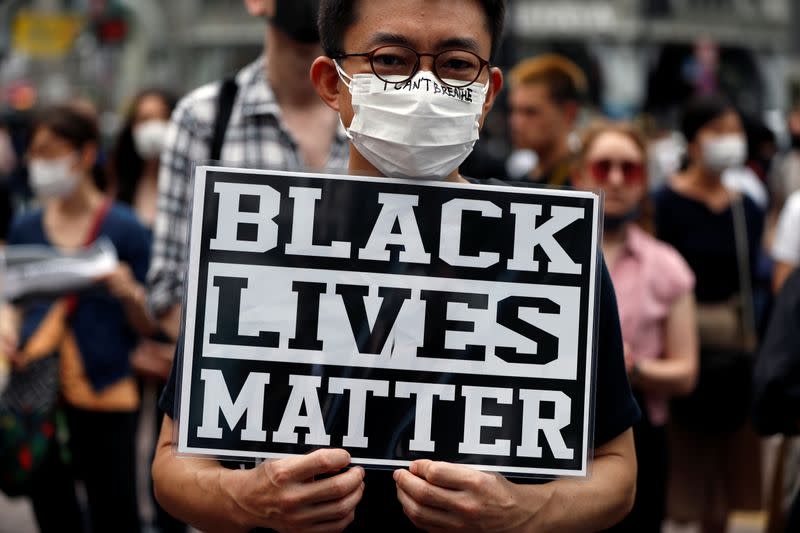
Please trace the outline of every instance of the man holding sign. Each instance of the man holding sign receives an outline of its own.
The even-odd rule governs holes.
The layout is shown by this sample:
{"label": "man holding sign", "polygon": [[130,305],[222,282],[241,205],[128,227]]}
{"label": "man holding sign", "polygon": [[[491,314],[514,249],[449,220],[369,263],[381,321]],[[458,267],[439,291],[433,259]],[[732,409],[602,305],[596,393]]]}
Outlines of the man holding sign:
{"label": "man holding sign", "polygon": [[[251,470],[227,470],[216,460],[177,457],[174,429],[177,370],[173,372],[161,403],[166,415],[152,472],[158,499],[167,510],[203,530],[245,531],[259,526],[284,531],[341,531],[352,523],[352,529],[373,531],[379,528],[411,529],[413,525],[427,530],[528,531],[593,531],[609,527],[621,519],[632,505],[636,471],[631,426],[639,415],[626,379],[615,299],[605,269],[599,289],[600,297],[593,462],[590,480],[559,480],[540,485],[515,484],[498,475],[451,463],[418,460],[405,469],[365,472],[360,466],[348,469],[352,458],[346,450],[321,449],[307,455],[269,461]],[[339,113],[351,140],[349,171],[352,175],[420,178],[468,184],[458,173],[458,166],[470,152],[480,126],[502,86],[502,74],[487,63],[502,30],[506,2],[499,0],[369,0],[352,1],[322,0],[319,26],[326,55],[315,62],[310,75],[322,99]],[[252,336],[238,331],[240,298],[246,283],[259,284],[261,280],[219,274],[213,281],[219,296],[216,331],[210,344],[249,346],[278,346],[283,336],[274,331]],[[238,398],[263,389],[274,375],[250,373],[239,397],[229,392],[220,372],[203,369],[206,390],[215,389],[219,411],[244,419]],[[236,254],[240,236],[220,218],[211,247]],[[535,267],[534,250],[512,244],[503,263],[518,270]],[[358,260],[377,262],[389,255],[386,241],[375,243],[369,238],[358,250]],[[415,247],[406,242],[399,261],[418,263],[433,261],[425,246]],[[473,418],[498,418],[484,415],[480,396],[467,397],[464,425],[474,424]],[[247,244],[257,253],[274,249],[273,235],[257,224],[257,237]],[[256,440],[266,437],[255,410],[249,410],[243,433]],[[295,244],[296,222],[285,254],[307,254],[319,246],[310,238]],[[346,300],[357,301],[359,286],[340,284],[335,289],[349,313],[357,307]],[[448,302],[435,301],[433,291],[422,290],[425,314],[448,309]],[[397,382],[393,387],[395,397],[421,396],[419,383]],[[293,399],[314,376],[294,375],[286,412],[291,414]],[[498,262],[489,255],[458,256],[458,239],[448,262]],[[337,241],[318,254],[350,258],[350,243]],[[354,400],[353,380],[330,377],[327,390],[336,395],[348,387]],[[294,437],[293,424],[281,421],[278,431],[268,433],[273,440],[285,442]],[[410,213],[409,206],[389,205],[402,195],[385,194],[382,200],[385,212]],[[296,210],[307,195],[314,206],[314,189],[290,188]],[[310,350],[322,340],[295,335],[288,346]],[[220,430],[212,416],[196,432],[210,439]],[[552,264],[560,249],[542,237],[540,242]],[[483,353],[471,353],[452,364],[482,364]],[[298,307],[314,300],[320,314],[322,289],[316,289],[316,300],[297,296]],[[402,235],[415,223],[412,216],[396,218]],[[314,401],[305,403],[305,416],[296,411],[293,418],[313,418]],[[391,223],[380,232],[380,214],[372,234],[396,234]],[[228,185],[218,183],[215,190],[222,207]],[[325,442],[324,426],[316,436],[312,427],[305,438]],[[524,209],[511,204],[509,210],[523,221]],[[388,396],[376,381],[371,397]],[[522,321],[506,320],[507,328],[530,326]],[[262,215],[270,197],[264,196],[255,211]],[[451,332],[466,322],[448,319]],[[561,272],[569,276],[571,264],[567,256]],[[298,294],[313,285],[306,281],[296,286]],[[253,212],[237,200],[233,210]],[[439,333],[426,330],[425,345]],[[442,357],[420,351],[416,357]],[[482,447],[479,423],[476,448]],[[448,246],[442,245],[439,256],[447,255]],[[416,443],[421,448],[433,443]]]}

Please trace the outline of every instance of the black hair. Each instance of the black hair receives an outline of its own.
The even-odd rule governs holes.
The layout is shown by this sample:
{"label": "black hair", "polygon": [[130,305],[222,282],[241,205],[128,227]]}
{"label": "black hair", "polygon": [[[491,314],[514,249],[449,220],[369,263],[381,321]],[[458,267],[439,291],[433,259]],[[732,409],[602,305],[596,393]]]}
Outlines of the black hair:
{"label": "black hair", "polygon": [[57,136],[65,140],[77,150],[81,150],[89,144],[99,145],[100,135],[96,119],[84,112],[77,110],[73,105],[61,104],[42,109],[35,117],[31,131],[32,135],[41,129],[48,129]]}
{"label": "black hair", "polygon": [[143,171],[144,162],[135,149],[133,137],[133,130],[136,112],[143,100],[150,97],[157,97],[163,102],[167,110],[168,119],[177,104],[177,97],[167,90],[155,88],[148,88],[138,93],[134,98],[128,112],[122,128],[118,136],[110,159],[109,170],[112,182],[116,188],[116,195],[118,200],[129,205],[133,204],[134,196]]}
{"label": "black hair", "polygon": [[[325,54],[329,57],[335,57],[344,53],[343,44],[345,34],[348,28],[357,21],[356,4],[358,0],[321,0],[318,23],[321,42]],[[487,28],[490,32],[492,37],[492,57],[496,53],[499,47],[505,22],[506,0],[480,0],[479,2],[485,13],[487,21]]]}
{"label": "black hair", "polygon": [[736,112],[735,106],[723,96],[718,95],[698,97],[692,100],[684,107],[681,118],[680,127],[682,133],[688,143],[693,142],[699,130],[711,122],[732,111]]}

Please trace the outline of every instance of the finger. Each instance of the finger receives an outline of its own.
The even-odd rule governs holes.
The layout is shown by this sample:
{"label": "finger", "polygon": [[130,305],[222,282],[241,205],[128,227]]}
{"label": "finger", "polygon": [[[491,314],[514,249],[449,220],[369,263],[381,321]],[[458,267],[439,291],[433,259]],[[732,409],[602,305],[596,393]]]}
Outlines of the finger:
{"label": "finger", "polygon": [[304,523],[311,525],[327,522],[333,522],[338,521],[348,516],[353,512],[363,496],[364,485],[362,482],[358,487],[343,498],[318,504],[308,508],[308,509],[300,514],[299,519]]}
{"label": "finger", "polygon": [[439,487],[431,483],[404,470],[399,470],[395,472],[395,480],[398,488],[408,495],[415,501],[423,505],[434,507],[445,510],[450,510],[455,508],[455,499],[463,493]]}
{"label": "finger", "polygon": [[462,524],[458,521],[456,517],[440,509],[426,506],[417,502],[402,490],[398,487],[397,492],[397,496],[405,514],[417,527],[428,530],[433,529],[456,530],[463,529]]}
{"label": "finger", "polygon": [[314,533],[338,533],[344,530],[353,522],[355,515],[355,511],[351,511],[349,515],[339,520],[317,524],[302,529],[303,532]]}
{"label": "finger", "polygon": [[338,449],[321,449],[306,455],[282,459],[264,464],[264,468],[271,480],[280,486],[286,482],[293,481],[298,482],[312,478],[316,475],[324,474],[343,469],[350,464],[350,454],[344,450]]}
{"label": "finger", "polygon": [[412,474],[427,480],[431,484],[441,487],[458,490],[468,490],[476,485],[480,476],[485,475],[480,472],[463,466],[450,463],[426,460],[419,460],[411,463],[409,470]]}
{"label": "finger", "polygon": [[347,471],[325,479],[307,482],[298,488],[298,499],[302,502],[308,504],[317,504],[339,500],[357,491],[363,483],[364,477],[364,470],[360,467],[355,467]]}

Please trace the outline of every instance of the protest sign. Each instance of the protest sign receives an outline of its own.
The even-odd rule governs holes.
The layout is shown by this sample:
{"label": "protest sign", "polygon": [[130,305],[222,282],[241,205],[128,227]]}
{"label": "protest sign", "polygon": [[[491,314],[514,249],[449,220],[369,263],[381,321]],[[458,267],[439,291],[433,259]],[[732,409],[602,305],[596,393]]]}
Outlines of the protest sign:
{"label": "protest sign", "polygon": [[583,192],[259,171],[202,166],[196,168],[179,385],[178,452],[229,458],[275,458],[304,453],[320,447],[344,447],[357,465],[395,468],[420,457],[455,462],[510,475],[585,476],[591,447],[591,423],[600,201],[595,194]]}

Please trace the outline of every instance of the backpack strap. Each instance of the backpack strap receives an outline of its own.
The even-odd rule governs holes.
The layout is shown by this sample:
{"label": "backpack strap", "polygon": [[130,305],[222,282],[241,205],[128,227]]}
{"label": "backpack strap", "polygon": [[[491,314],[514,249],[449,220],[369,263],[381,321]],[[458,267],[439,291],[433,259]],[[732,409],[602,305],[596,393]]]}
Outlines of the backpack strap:
{"label": "backpack strap", "polygon": [[220,160],[225,134],[232,112],[238,90],[238,85],[235,78],[227,78],[222,82],[217,99],[217,106],[213,130],[213,134],[210,146],[209,158],[215,161]]}

